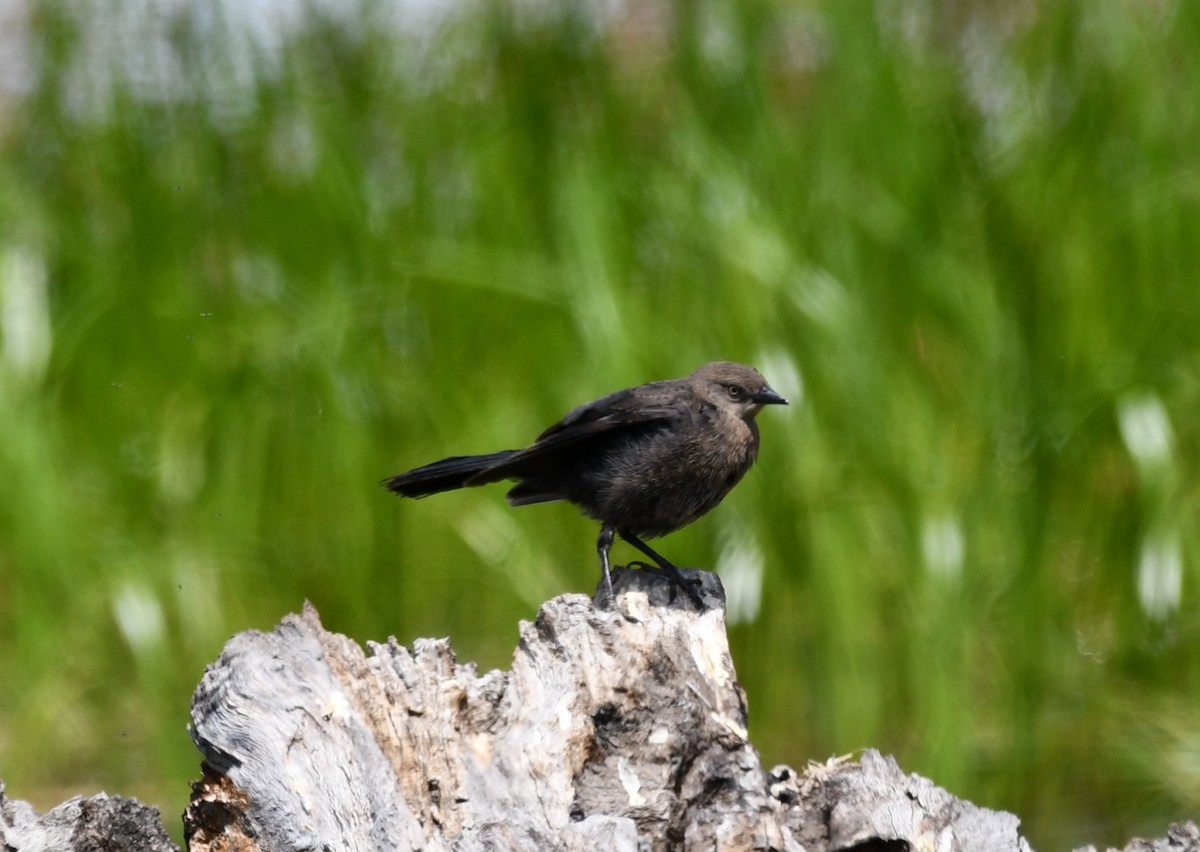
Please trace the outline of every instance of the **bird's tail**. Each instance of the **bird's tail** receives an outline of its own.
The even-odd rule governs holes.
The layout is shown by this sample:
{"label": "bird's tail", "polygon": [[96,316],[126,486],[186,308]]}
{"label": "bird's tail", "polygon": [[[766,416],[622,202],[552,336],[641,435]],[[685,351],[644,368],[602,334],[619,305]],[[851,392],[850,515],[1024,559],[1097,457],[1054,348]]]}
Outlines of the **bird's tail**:
{"label": "bird's tail", "polygon": [[517,452],[512,449],[484,455],[450,457],[409,471],[384,480],[382,484],[391,491],[403,496],[416,498],[464,487],[472,477],[506,460]]}

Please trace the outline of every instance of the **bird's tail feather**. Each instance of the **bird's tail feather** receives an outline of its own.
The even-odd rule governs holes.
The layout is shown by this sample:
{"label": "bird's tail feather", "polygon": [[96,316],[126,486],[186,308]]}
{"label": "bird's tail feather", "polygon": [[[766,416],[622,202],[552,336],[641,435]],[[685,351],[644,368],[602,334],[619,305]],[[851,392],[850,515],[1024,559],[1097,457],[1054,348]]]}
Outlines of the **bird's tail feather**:
{"label": "bird's tail feather", "polygon": [[391,491],[406,497],[422,497],[441,492],[458,489],[467,485],[469,480],[491,467],[504,461],[514,454],[516,450],[507,450],[483,455],[450,457],[386,479],[382,484]]}

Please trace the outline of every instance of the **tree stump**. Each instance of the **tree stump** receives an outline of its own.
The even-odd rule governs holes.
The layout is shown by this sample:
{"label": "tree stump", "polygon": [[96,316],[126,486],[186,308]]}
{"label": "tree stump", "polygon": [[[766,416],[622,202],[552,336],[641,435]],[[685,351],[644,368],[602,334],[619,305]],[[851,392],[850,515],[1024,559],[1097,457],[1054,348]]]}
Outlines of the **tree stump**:
{"label": "tree stump", "polygon": [[311,606],[267,634],[248,632],[236,636],[204,677],[192,704],[192,731],[207,765],[185,818],[191,849],[660,850],[831,850],[880,848],[1026,850],[1016,817],[963,803],[924,779],[903,774],[892,760],[870,750],[859,763],[834,762],[797,773],[783,766],[767,772],[746,734],[746,698],[737,681],[726,638],[722,586],[712,572],[686,572],[698,582],[707,606],[700,612],[658,572],[626,570],[615,575],[616,608],[603,611],[584,595],[563,595],[544,604],[533,624],[523,623],[511,670],[478,674],[472,664],[459,665],[447,640],[417,640],[411,650],[394,641],[368,644],[369,655],[348,638],[325,632]]}

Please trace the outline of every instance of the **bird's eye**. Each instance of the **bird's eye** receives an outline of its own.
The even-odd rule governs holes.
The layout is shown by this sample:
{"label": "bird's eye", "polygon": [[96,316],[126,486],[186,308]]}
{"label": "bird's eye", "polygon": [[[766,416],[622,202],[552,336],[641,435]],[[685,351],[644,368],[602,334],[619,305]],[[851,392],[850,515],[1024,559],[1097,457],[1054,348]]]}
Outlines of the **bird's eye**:
{"label": "bird's eye", "polygon": [[727,385],[727,392],[731,399],[736,400],[740,399],[744,393],[744,389],[736,384]]}

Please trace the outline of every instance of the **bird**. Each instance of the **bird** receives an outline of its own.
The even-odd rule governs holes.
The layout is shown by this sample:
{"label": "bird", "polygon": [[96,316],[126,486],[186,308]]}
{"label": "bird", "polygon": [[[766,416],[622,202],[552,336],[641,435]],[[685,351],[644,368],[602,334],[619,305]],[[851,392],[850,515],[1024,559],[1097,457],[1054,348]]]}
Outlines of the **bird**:
{"label": "bird", "polygon": [[609,553],[617,534],[655,563],[701,608],[700,596],[684,581],[676,566],[648,546],[643,539],[660,537],[690,524],[718,505],[754,464],[761,444],[756,416],[764,406],[788,404],[755,368],[741,363],[718,361],[703,365],[683,378],[651,382],[613,393],[574,408],[526,448],[446,458],[385,479],[381,484],[396,494],[412,498],[507,480],[516,481],[506,495],[512,507],[555,501],[568,501],[602,526],[596,543],[608,605],[614,604]]}

